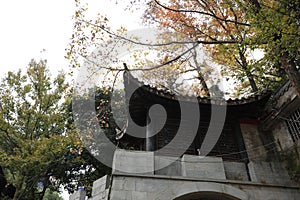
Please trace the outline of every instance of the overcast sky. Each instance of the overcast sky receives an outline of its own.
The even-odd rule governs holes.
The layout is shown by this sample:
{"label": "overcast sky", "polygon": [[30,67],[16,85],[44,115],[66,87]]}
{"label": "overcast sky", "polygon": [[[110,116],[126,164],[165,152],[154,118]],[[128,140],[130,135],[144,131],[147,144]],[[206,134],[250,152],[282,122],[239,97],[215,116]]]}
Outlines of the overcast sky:
{"label": "overcast sky", "polygon": [[[47,59],[52,72],[68,67],[68,61],[64,59],[65,51],[70,37],[72,33],[72,21],[71,17],[75,8],[73,0],[12,0],[8,1],[1,1],[0,6],[0,18],[1,22],[0,41],[0,76],[2,77],[9,70],[15,70],[19,68],[25,68],[32,58],[43,58]],[[87,0],[90,6],[89,8],[92,15],[100,12],[109,17],[111,25],[116,28],[122,25],[132,29],[138,26],[137,17],[131,13],[124,11],[124,5],[120,5],[120,0],[117,5],[115,0]],[[43,53],[40,53],[43,49],[47,50]]]}

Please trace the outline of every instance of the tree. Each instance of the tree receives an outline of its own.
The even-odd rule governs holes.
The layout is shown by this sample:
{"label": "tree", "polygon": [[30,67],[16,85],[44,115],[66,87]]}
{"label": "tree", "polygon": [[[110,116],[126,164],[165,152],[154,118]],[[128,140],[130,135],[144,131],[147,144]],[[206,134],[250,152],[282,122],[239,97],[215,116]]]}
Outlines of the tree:
{"label": "tree", "polygon": [[[161,27],[171,28],[175,31],[190,35],[196,41],[203,44],[217,62],[222,63],[227,66],[222,68],[230,75],[244,84],[246,76],[253,91],[257,91],[259,86],[264,88],[281,79],[285,79],[285,75],[281,72],[284,70],[297,91],[298,95],[300,86],[299,65],[299,1],[291,1],[287,0],[277,1],[241,1],[237,0],[207,1],[198,0],[180,1],[171,0],[167,1],[151,0],[147,1],[147,7],[145,17],[147,21],[157,24]],[[250,59],[249,53],[254,49],[263,51],[264,57],[260,60],[256,60]],[[203,40],[216,42],[212,45],[208,45]],[[222,43],[229,40],[233,43]]]}
{"label": "tree", "polygon": [[[48,71],[46,68],[46,61],[42,60],[38,62],[32,60],[29,64],[26,74],[22,74],[21,69],[17,72],[8,72],[7,76],[1,81],[0,96],[2,100],[0,107],[0,153],[0,164],[5,170],[9,182],[13,183],[16,188],[14,199],[23,199],[42,198],[47,187],[51,184],[50,180],[52,167],[63,160],[66,152],[76,145],[76,134],[66,126],[71,115],[67,111],[67,92],[69,88],[65,81],[64,75],[61,73],[52,81],[48,75]],[[38,182],[42,183],[44,189],[38,190],[37,186]]]}
{"label": "tree", "polygon": [[48,187],[53,191],[58,191],[60,186],[63,185],[71,192],[83,185],[90,191],[92,182],[107,172],[87,150],[80,140],[73,124],[71,109],[71,89],[65,81],[65,77],[63,73],[59,73],[55,78],[51,79],[45,60],[38,61],[32,60],[29,64],[26,73],[19,72],[8,72],[7,76],[1,81],[0,94],[1,101],[0,108],[0,165],[3,169],[7,182],[12,184],[17,188],[13,199],[42,199]]}
{"label": "tree", "polygon": [[246,16],[250,23],[254,33],[253,37],[249,38],[249,43],[255,48],[259,47],[264,49],[265,55],[265,59],[269,61],[269,63],[274,64],[280,63],[280,64],[284,69],[289,79],[296,90],[299,97],[300,97],[300,69],[299,65],[300,55],[300,19],[300,0],[283,0],[277,1],[273,0],[267,1],[261,1],[253,0],[251,1],[237,1],[239,5],[246,14]]}
{"label": "tree", "polygon": [[45,192],[45,194],[43,198],[43,200],[63,200],[63,198],[59,196],[57,192],[55,192],[51,191],[48,187]]}
{"label": "tree", "polygon": [[[142,70],[141,74],[143,75],[138,78],[147,82],[147,83],[155,86],[158,88],[164,88],[176,94],[187,95],[210,96],[209,87],[217,83],[208,78],[208,76],[215,74],[217,70],[214,70],[212,66],[215,65],[210,58],[205,55],[203,49],[197,48],[193,49],[189,43],[183,44],[191,38],[169,31],[165,30],[157,36],[157,40],[162,41],[166,44],[171,44],[175,41],[185,41],[181,43],[170,45],[163,45],[160,47],[155,49],[156,51],[155,58],[147,59],[143,59],[147,54],[143,49],[140,54],[136,53],[133,57],[133,59],[138,60],[136,65]],[[143,70],[147,66],[154,66],[161,62],[163,66],[152,70]],[[183,52],[187,51],[187,49],[191,49],[186,54],[178,57]],[[202,57],[198,56],[200,53]],[[174,58],[179,58],[175,60]]]}
{"label": "tree", "polygon": [[[197,0],[179,1],[171,0],[167,1],[151,0],[137,1],[133,0],[130,5],[134,5],[140,2],[147,2],[144,18],[149,24],[157,25],[161,28],[166,28],[168,32],[176,32],[189,39],[188,43],[201,44],[209,53],[217,63],[223,65],[222,70],[224,75],[233,77],[233,81],[239,83],[240,86],[236,88],[243,93],[252,92],[257,92],[271,86],[276,85],[278,81],[284,79],[283,71],[283,67],[269,59],[265,55],[264,59],[259,60],[251,58],[254,49],[264,50],[261,40],[258,46],[253,45],[253,41],[254,35],[258,32],[253,27],[253,20],[246,14],[251,11],[245,12],[242,2],[233,0],[215,0],[207,1]],[[81,1],[76,0],[77,8],[74,17],[75,21],[74,32],[70,46],[67,52],[67,56],[72,59],[73,66],[78,66],[78,55],[86,59],[91,46],[95,47],[100,43],[110,37],[115,38],[122,42],[143,43],[134,39],[118,35],[121,32],[115,32],[110,29],[108,18],[100,16],[94,19],[88,19],[85,15],[87,11],[87,6],[82,6]],[[187,69],[188,64],[177,63],[188,59],[193,60],[193,53],[184,55],[176,54],[176,51],[164,51],[169,45],[165,45],[166,47],[161,55],[159,66],[152,70],[147,69],[147,71],[153,71],[163,68],[168,67],[175,70],[175,75],[181,75],[176,72],[180,66],[182,73],[194,71],[197,75],[194,77],[199,80],[198,87],[207,90],[203,77],[205,76],[202,69],[197,64]],[[114,49],[107,49],[107,51],[102,51],[99,56],[108,56]],[[121,71],[124,69],[107,66],[108,70],[115,71]],[[171,34],[167,34],[171,38],[167,38],[165,43],[169,44],[171,40],[176,41]],[[130,70],[137,70],[136,67],[129,67]],[[103,68],[103,66],[99,66],[95,63],[95,67]],[[112,63],[116,63],[115,59],[111,58]],[[168,69],[161,69],[162,73]],[[169,56],[164,54],[168,52]]]}
{"label": "tree", "polygon": [[252,25],[253,21],[249,19],[246,15],[249,11],[248,7],[242,7],[238,1],[230,0],[214,1],[216,0],[207,1],[197,0],[179,1],[171,0],[167,1],[151,0],[147,1],[147,8],[144,17],[149,23],[155,22],[160,28],[170,28],[177,32],[188,35],[203,45],[216,62],[223,65],[222,69],[224,75],[230,75],[235,81],[239,81],[244,88],[243,92],[247,91],[247,87],[251,86],[252,92],[256,92],[260,89],[273,84],[282,78],[282,68],[277,64],[264,59],[258,60],[251,58],[254,49],[263,49],[261,45],[262,41],[255,47],[249,42],[249,38],[252,38],[256,32]]}
{"label": "tree", "polygon": [[[262,2],[255,0],[250,1],[236,0],[213,0],[209,1],[199,0],[178,1],[172,0],[167,1],[151,0],[132,0],[130,5],[134,5],[140,2],[146,2],[147,6],[144,17],[149,23],[163,27],[191,38],[194,44],[202,44],[218,64],[223,64],[223,73],[232,77],[235,84],[240,83],[236,89],[241,91],[242,93],[249,92],[248,88],[251,87],[252,92],[265,89],[273,89],[279,85],[288,78],[300,97],[299,54],[299,0],[295,1],[285,0],[278,1],[272,0]],[[110,37],[115,38],[122,42],[130,42],[135,44],[142,43],[138,40],[122,36],[118,34],[127,30],[123,28],[115,32],[110,29],[108,18],[100,16],[92,20],[86,18],[87,6],[81,6],[81,0],[76,0],[77,8],[74,17],[75,20],[74,31],[70,45],[67,52],[67,57],[72,58],[72,66],[79,66],[78,59],[79,55],[84,58],[90,53],[91,46],[93,47]],[[180,60],[184,55],[179,54],[170,59],[163,59],[169,56],[165,56],[160,61],[162,62],[158,66],[146,70],[149,71],[159,69]],[[264,57],[258,60],[250,58],[255,50],[259,50]],[[107,56],[114,50],[103,47],[100,56]],[[114,67],[108,66],[104,68],[110,71],[123,71],[122,67]],[[110,63],[118,63],[111,56]],[[103,68],[103,66],[97,66],[94,62],[95,68]],[[134,67],[129,67],[130,70],[138,70]],[[175,64],[175,72],[179,65]],[[200,87],[205,87],[205,84]]]}

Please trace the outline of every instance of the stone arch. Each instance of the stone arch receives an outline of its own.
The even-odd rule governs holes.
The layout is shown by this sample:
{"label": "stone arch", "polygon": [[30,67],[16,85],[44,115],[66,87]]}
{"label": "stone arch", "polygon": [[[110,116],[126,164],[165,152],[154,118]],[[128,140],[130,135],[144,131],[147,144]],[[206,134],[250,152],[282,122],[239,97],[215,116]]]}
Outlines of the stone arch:
{"label": "stone arch", "polygon": [[241,200],[241,199],[231,196],[228,195],[228,194],[212,192],[195,192],[193,193],[186,194],[184,195],[176,198],[173,200]]}
{"label": "stone arch", "polygon": [[173,192],[174,196],[170,199],[177,200],[203,199],[208,200],[248,200],[249,198],[248,194],[241,190],[232,186],[218,183],[208,182],[190,182],[184,184],[178,185],[177,189],[174,189]]}

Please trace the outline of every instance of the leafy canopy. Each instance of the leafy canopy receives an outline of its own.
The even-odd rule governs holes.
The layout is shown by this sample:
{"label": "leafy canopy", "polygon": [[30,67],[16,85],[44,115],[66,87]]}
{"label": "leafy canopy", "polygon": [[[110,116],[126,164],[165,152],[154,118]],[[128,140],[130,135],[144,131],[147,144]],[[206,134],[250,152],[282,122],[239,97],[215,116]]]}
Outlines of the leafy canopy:
{"label": "leafy canopy", "polygon": [[[59,73],[54,79],[50,78],[45,59],[38,61],[32,60],[29,65],[25,74],[20,70],[16,72],[8,72],[7,76],[1,81],[0,88],[0,96],[1,100],[0,109],[0,164],[4,169],[8,182],[12,183],[16,188],[15,199],[23,199],[42,198],[46,188],[51,185],[58,187],[59,183],[55,181],[55,176],[60,169],[60,166],[64,164],[67,153],[72,149],[77,147],[79,143],[75,130],[69,122],[71,116],[69,112],[70,98],[69,100],[70,88],[65,81],[65,77],[63,73]],[[38,183],[44,187],[38,188]]]}

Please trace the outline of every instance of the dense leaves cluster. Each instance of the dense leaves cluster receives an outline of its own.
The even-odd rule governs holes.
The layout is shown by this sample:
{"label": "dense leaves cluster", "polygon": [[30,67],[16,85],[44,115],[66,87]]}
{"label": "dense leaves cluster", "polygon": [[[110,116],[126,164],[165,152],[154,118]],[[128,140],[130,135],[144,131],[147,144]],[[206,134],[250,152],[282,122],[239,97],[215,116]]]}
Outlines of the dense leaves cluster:
{"label": "dense leaves cluster", "polygon": [[71,89],[65,81],[65,77],[63,73],[59,73],[55,78],[51,79],[46,65],[46,61],[42,60],[38,62],[33,60],[29,64],[26,73],[19,72],[8,72],[7,76],[1,81],[0,92],[1,103],[0,106],[0,165],[3,169],[7,184],[12,184],[16,189],[13,199],[42,199],[47,188],[57,192],[61,184],[71,192],[77,189],[77,186],[85,186],[89,192],[93,181],[108,172],[91,154],[85,147],[80,140],[73,124],[71,104]]}
{"label": "dense leaves cluster", "polygon": [[0,163],[7,173],[7,178],[16,188],[15,199],[29,199],[42,197],[45,189],[37,190],[37,183],[42,181],[44,188],[51,184],[49,179],[52,175],[52,166],[61,164],[67,151],[75,145],[76,138],[72,132],[68,130],[68,122],[70,115],[66,110],[68,102],[65,99],[65,95],[68,88],[64,81],[64,74],[59,74],[54,80],[50,80],[46,66],[46,61],[37,62],[32,59],[25,75],[20,70],[17,72],[8,72],[7,76],[2,80],[0,92],[1,101],[0,116]]}
{"label": "dense leaves cluster", "polygon": [[253,48],[261,47],[264,51],[264,60],[267,67],[272,66],[279,66],[284,70],[292,84],[295,88],[300,98],[300,46],[300,23],[299,19],[300,15],[300,0],[284,0],[276,1],[270,0],[261,2],[256,0],[252,1],[237,1],[246,14],[246,16],[250,23],[255,34],[247,40]]}

